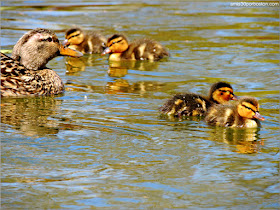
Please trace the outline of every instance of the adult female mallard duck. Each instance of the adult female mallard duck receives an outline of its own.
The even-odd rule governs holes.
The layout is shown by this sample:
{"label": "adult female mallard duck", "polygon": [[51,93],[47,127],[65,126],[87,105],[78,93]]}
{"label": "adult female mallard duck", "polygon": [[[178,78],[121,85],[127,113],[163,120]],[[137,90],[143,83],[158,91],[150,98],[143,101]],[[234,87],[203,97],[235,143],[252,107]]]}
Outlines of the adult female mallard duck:
{"label": "adult female mallard duck", "polygon": [[119,34],[115,34],[109,38],[107,42],[107,48],[103,51],[102,55],[109,54],[109,60],[113,61],[128,60],[145,60],[156,61],[166,56],[169,56],[169,54],[165,48],[159,43],[153,40],[147,38],[143,39],[137,40],[129,44],[127,38],[123,35]]}
{"label": "adult female mallard duck", "polygon": [[192,93],[181,94],[177,94],[170,99],[161,107],[160,106],[160,111],[164,114],[181,118],[183,116],[205,116],[206,112],[212,105],[217,104],[223,104],[231,100],[235,100],[238,98],[234,95],[232,86],[226,82],[217,82],[212,85],[209,93],[209,97],[196,94]]}
{"label": "adult female mallard duck", "polygon": [[106,47],[106,39],[103,35],[98,32],[94,31],[85,31],[80,28],[76,27],[67,30],[65,34],[65,38],[66,38],[63,43],[64,45],[68,46],[68,47],[79,51],[86,54],[100,53],[104,52],[103,51]]}
{"label": "adult female mallard duck", "polygon": [[206,115],[205,121],[210,125],[222,126],[227,127],[238,127],[251,128],[255,128],[260,126],[260,121],[266,120],[261,116],[259,112],[259,105],[258,100],[252,97],[242,97],[236,104],[232,104],[228,105],[224,104],[221,104],[213,106],[209,109]]}
{"label": "adult female mallard duck", "polygon": [[28,32],[21,37],[14,47],[11,58],[1,52],[1,96],[13,96],[36,95],[51,95],[60,93],[64,91],[64,86],[61,79],[53,70],[49,69],[45,66],[48,62],[50,60],[59,55],[67,55],[75,57],[82,56],[82,53],[73,50],[62,46],[54,32],[47,29],[38,28]]}

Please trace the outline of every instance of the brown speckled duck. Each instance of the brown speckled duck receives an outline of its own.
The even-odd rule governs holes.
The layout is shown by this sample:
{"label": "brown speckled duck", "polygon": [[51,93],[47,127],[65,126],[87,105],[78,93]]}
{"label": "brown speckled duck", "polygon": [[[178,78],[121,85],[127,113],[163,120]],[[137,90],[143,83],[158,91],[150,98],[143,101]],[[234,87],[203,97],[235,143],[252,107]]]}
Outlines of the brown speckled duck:
{"label": "brown speckled duck", "polygon": [[222,126],[227,127],[234,127],[253,128],[260,127],[260,121],[264,121],[264,117],[261,116],[259,112],[259,105],[258,100],[252,97],[245,97],[247,96],[240,98],[240,100],[235,104],[222,105],[222,104],[212,106],[208,111],[206,115],[205,121],[210,125]]}
{"label": "brown speckled duck", "polygon": [[67,30],[65,34],[65,38],[66,38],[63,43],[64,45],[68,46],[68,47],[79,51],[86,54],[101,53],[103,52],[106,47],[106,44],[107,40],[101,33],[94,31],[85,31],[80,28],[76,27]]}
{"label": "brown speckled duck", "polygon": [[155,61],[159,60],[164,57],[169,56],[169,54],[165,48],[159,43],[153,40],[147,38],[143,39],[137,40],[129,44],[127,38],[123,35],[119,34],[115,34],[109,38],[107,42],[107,48],[103,51],[102,55],[109,54],[109,60],[113,61],[128,60],[146,60]]}
{"label": "brown speckled duck", "polygon": [[217,104],[223,104],[231,100],[235,100],[238,98],[234,95],[232,86],[226,82],[217,82],[212,85],[209,93],[209,97],[196,94],[192,93],[181,94],[177,94],[167,101],[160,109],[163,114],[167,114],[169,116],[179,117],[180,118],[184,116],[205,116],[207,111],[212,105]]}
{"label": "brown speckled duck", "polygon": [[50,30],[41,28],[37,28],[28,32],[21,37],[14,47],[11,58],[1,52],[1,96],[3,97],[7,96],[48,95],[58,94],[64,91],[64,86],[62,80],[53,70],[49,69],[45,66],[48,62],[50,60],[59,55],[66,55],[76,57],[82,56],[82,53],[73,50],[62,46],[54,32]]}

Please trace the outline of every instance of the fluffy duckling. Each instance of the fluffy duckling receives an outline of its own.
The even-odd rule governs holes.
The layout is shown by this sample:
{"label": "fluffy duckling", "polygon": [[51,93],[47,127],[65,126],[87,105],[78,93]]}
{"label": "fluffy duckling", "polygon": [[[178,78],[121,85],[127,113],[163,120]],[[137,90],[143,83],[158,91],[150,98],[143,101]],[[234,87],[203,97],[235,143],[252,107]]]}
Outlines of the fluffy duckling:
{"label": "fluffy duckling", "polygon": [[261,121],[266,120],[259,113],[259,105],[257,99],[256,99],[252,97],[243,97],[237,102],[239,103],[228,105],[221,105],[223,104],[213,106],[209,109],[206,115],[205,121],[210,125],[222,126],[227,127],[236,127],[253,128],[260,127],[260,119]]}
{"label": "fluffy duckling", "polygon": [[223,104],[231,100],[237,100],[237,97],[234,95],[232,86],[228,83],[224,82],[217,82],[212,85],[209,93],[209,97],[196,94],[192,93],[181,94],[177,94],[170,99],[161,107],[160,106],[160,111],[164,114],[181,118],[183,116],[205,116],[206,112],[212,105],[217,104]]}
{"label": "fluffy duckling", "polygon": [[76,27],[75,28],[71,28],[66,31],[65,35],[65,39],[63,43],[64,45],[68,46],[68,47],[79,51],[86,54],[101,53],[103,52],[106,47],[106,38],[98,32],[92,31],[84,31],[80,28]]}
{"label": "fluffy duckling", "polygon": [[148,38],[137,40],[129,44],[127,38],[123,35],[119,34],[115,34],[108,39],[107,44],[107,48],[103,51],[102,55],[109,54],[109,60],[113,61],[128,60],[145,60],[156,61],[166,56],[169,56],[169,54],[165,48],[159,43],[153,40],[147,39]]}
{"label": "fluffy duckling", "polygon": [[28,32],[22,36],[13,48],[12,57],[6,55],[1,52],[1,96],[13,96],[36,95],[47,95],[60,93],[64,91],[64,86],[62,80],[53,70],[46,68],[48,61],[59,55],[67,55],[75,57],[81,57],[82,53],[64,47],[60,44],[58,39],[54,32],[50,30],[41,28],[37,28]]}

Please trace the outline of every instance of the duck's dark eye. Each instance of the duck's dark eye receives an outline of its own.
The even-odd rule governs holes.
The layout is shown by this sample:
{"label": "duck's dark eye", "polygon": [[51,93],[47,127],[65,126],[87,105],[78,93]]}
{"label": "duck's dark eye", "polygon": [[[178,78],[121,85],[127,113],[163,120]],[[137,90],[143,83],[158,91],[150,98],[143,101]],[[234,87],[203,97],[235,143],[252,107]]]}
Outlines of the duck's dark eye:
{"label": "duck's dark eye", "polygon": [[46,41],[51,42],[53,41],[51,37],[48,37],[46,40]]}

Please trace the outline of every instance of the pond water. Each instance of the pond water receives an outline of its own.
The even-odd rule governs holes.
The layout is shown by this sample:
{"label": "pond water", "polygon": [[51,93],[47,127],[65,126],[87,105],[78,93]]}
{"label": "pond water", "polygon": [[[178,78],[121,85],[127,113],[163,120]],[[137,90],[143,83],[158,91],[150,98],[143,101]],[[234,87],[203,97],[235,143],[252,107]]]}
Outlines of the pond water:
{"label": "pond water", "polygon": [[[197,2],[152,0],[128,1],[66,1],[42,1],[1,1],[1,51],[10,55],[13,46],[24,33],[39,26],[55,30],[60,40],[64,39],[64,31],[72,26],[77,25],[89,30],[98,30],[107,36],[117,32],[125,33],[131,40],[144,37],[149,37],[160,42],[169,49],[171,57],[158,62],[135,62],[109,63],[106,56],[88,55],[78,59],[58,57],[48,63],[48,67],[54,69],[60,76],[66,85],[66,93],[53,97],[19,98],[1,98],[1,155],[2,165],[1,204],[3,209],[79,209],[98,208],[119,209],[180,208],[185,209],[210,208],[279,209],[279,10],[279,6],[235,6],[228,2],[209,1]],[[231,82],[237,96],[249,95],[256,97],[260,104],[260,113],[267,119],[262,124],[262,128],[255,130],[220,128],[208,126],[202,119],[192,118],[182,120],[170,119],[159,116],[158,108],[172,95],[179,92],[193,92],[206,95],[212,83],[221,80]]]}

